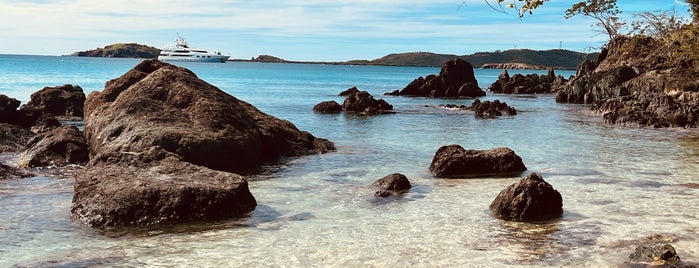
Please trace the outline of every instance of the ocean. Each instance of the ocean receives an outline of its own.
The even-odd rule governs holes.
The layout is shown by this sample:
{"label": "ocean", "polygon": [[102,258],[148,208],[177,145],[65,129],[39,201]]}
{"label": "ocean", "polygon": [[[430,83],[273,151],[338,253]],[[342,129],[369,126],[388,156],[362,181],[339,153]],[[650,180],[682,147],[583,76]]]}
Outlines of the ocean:
{"label": "ocean", "polygon": [[[291,121],[300,129],[335,142],[338,152],[288,159],[262,168],[260,174],[248,176],[251,191],[260,204],[247,218],[209,223],[190,223],[162,228],[103,230],[89,229],[69,219],[73,185],[71,177],[49,175],[19,180],[0,181],[0,267],[174,267],[490,267],[545,266],[608,267],[623,263],[639,241],[658,234],[669,240],[683,260],[699,262],[699,188],[699,145],[697,129],[655,129],[607,125],[585,105],[557,104],[553,95],[530,95],[514,96],[489,93],[482,100],[499,99],[516,108],[519,114],[492,119],[477,119],[472,112],[440,108],[440,104],[470,105],[474,99],[434,99],[382,95],[401,88],[420,76],[439,73],[438,67],[359,66],[230,62],[222,64],[202,63],[176,63],[193,71],[202,79],[272,115]],[[535,224],[502,221],[493,217],[488,207],[497,194],[518,178],[433,179],[427,169],[438,147],[457,143],[468,149],[512,148],[522,158],[529,172],[539,172],[563,197],[564,216],[559,220]],[[105,82],[124,74],[141,60],[125,59],[0,55],[0,93],[27,102],[31,94],[46,86],[77,84],[87,93],[102,90]],[[354,86],[392,104],[397,113],[370,117],[344,114],[313,114],[313,105],[330,99],[342,103],[338,93]],[[404,173],[414,185],[408,194],[395,198],[376,198],[371,183],[391,173]],[[495,81],[500,70],[474,70],[482,89]],[[63,171],[41,169],[36,172],[59,173]],[[557,71],[568,78],[574,71]],[[510,70],[510,74],[535,72]]]}

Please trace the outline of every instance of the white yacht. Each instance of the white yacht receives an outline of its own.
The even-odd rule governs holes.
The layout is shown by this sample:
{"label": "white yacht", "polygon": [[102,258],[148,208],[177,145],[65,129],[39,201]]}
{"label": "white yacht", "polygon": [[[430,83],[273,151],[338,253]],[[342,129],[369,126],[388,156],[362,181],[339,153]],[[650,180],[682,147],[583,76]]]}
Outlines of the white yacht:
{"label": "white yacht", "polygon": [[215,51],[211,53],[206,50],[189,47],[188,43],[182,37],[178,35],[174,45],[170,44],[164,46],[157,59],[164,61],[183,61],[206,62],[224,62],[231,56],[222,55],[220,51]]}

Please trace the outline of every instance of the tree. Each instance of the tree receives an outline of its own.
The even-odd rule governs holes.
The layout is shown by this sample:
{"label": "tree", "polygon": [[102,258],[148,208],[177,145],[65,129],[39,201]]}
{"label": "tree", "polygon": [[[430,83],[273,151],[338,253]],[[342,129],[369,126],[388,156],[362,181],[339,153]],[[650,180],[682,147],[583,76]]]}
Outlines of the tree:
{"label": "tree", "polygon": [[[511,8],[517,10],[520,18],[524,16],[527,13],[532,14],[533,10],[544,4],[547,0],[497,0],[497,3],[500,8],[498,9],[491,5],[488,0],[484,0],[487,4],[495,9],[500,11],[506,13],[505,8]],[[512,1],[507,4],[503,7],[503,3]],[[521,7],[519,7],[518,3],[521,3]]]}
{"label": "tree", "polygon": [[621,12],[616,4],[616,0],[587,0],[575,4],[565,12],[565,17],[568,18],[581,14],[595,19],[598,21],[596,25],[601,28],[604,33],[608,34],[610,39],[611,39],[619,34],[619,30],[625,26],[625,23],[620,21],[618,16]]}
{"label": "tree", "polygon": [[633,16],[641,19],[631,22],[632,29],[631,30],[631,34],[637,33],[643,35],[660,38],[665,37],[676,31],[680,30],[683,25],[687,24],[687,20],[682,17],[677,17],[674,10],[666,11],[644,12]]}

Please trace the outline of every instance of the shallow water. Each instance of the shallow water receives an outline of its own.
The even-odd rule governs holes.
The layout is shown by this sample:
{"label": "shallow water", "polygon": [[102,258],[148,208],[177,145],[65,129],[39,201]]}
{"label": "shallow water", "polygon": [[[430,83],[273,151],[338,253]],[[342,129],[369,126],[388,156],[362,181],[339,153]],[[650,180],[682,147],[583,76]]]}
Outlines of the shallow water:
{"label": "shallow water", "polygon": [[[69,213],[72,190],[71,178],[39,177],[0,183],[0,266],[56,266],[60,267],[105,266],[205,266],[291,267],[308,266],[366,267],[581,266],[613,266],[623,262],[635,247],[632,241],[657,234],[675,237],[673,244],[683,260],[699,262],[699,222],[697,204],[698,188],[687,186],[699,182],[699,148],[696,130],[666,130],[630,128],[606,125],[585,106],[557,104],[551,95],[513,96],[489,94],[484,100],[500,99],[517,108],[519,115],[491,120],[478,119],[468,112],[439,108],[440,103],[470,104],[472,100],[440,100],[380,95],[401,88],[417,77],[439,72],[439,68],[311,65],[247,63],[203,64],[182,64],[203,79],[273,115],[288,120],[312,134],[332,140],[339,149],[334,153],[296,158],[263,169],[262,175],[249,176],[251,191],[260,204],[248,218],[211,223],[189,224],[149,230],[93,230],[71,222]],[[433,179],[427,169],[438,147],[455,143],[478,150],[507,145],[522,157],[529,170],[539,172],[563,195],[564,215],[560,220],[539,224],[505,222],[492,217],[487,207],[497,194],[517,178]],[[85,91],[100,90],[105,82],[128,71],[139,60],[19,56],[0,56],[0,93],[25,101],[41,87],[69,83],[81,85]],[[371,117],[313,114],[312,105],[325,100],[343,101],[335,95],[353,85],[391,103],[398,113]],[[371,182],[395,171],[407,175],[414,187],[404,196],[385,199],[374,198]],[[476,76],[483,88],[497,78],[498,70],[476,70]]]}

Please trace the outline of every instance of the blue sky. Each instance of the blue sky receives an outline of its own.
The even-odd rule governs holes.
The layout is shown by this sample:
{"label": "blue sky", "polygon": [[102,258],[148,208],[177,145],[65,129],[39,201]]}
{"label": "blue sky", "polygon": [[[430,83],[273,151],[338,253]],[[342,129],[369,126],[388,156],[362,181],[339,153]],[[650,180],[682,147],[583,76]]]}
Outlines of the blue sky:
{"label": "blue sky", "polygon": [[[422,51],[463,55],[476,52],[526,48],[541,50],[560,48],[582,51],[603,45],[607,37],[592,30],[593,19],[583,17],[564,19],[564,11],[577,1],[552,0],[521,20],[513,12],[502,14],[488,7],[483,0],[430,0],[410,2],[403,0],[288,0],[266,1],[211,0],[205,1],[154,0],[0,0],[0,54],[63,55],[122,42],[132,42],[158,47],[173,42],[179,32],[192,46],[212,50],[219,50],[233,58],[248,59],[264,53],[291,60],[326,61],[343,61],[355,59],[375,59],[391,53]],[[676,4],[674,0],[619,0],[623,18],[630,19],[635,12],[676,9],[680,15],[689,16],[685,7]]]}

